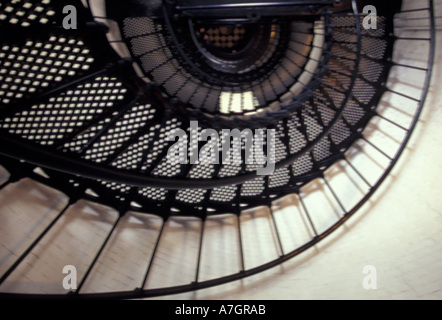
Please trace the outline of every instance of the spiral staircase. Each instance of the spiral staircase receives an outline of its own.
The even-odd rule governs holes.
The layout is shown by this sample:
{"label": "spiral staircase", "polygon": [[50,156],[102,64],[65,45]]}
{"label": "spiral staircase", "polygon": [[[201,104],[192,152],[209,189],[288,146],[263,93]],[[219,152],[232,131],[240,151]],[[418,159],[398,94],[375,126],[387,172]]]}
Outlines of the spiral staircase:
{"label": "spiral staircase", "polygon": [[[0,194],[1,240],[0,297],[76,299],[157,297],[217,286],[266,271],[306,251],[340,227],[369,200],[389,174],[403,152],[419,119],[429,88],[435,48],[433,1],[424,7],[408,9],[406,1],[289,1],[248,3],[243,1],[124,1],[94,1],[10,0],[0,3],[0,163],[2,167]],[[176,143],[167,136],[178,129],[191,135],[191,121],[198,121],[198,135],[209,128],[222,135],[222,129],[270,129],[275,131],[275,171],[270,175],[257,174],[264,164],[232,163],[170,163],[167,151]],[[73,291],[62,287],[64,265],[75,265],[79,280]],[[406,48],[411,45],[421,46],[423,61],[407,60]],[[399,83],[403,72],[413,76],[413,90]],[[363,9],[373,4],[377,12],[376,19]],[[415,29],[409,21],[423,21],[424,29]],[[192,152],[202,152],[205,146],[201,141]],[[241,156],[245,154],[247,145],[241,143]]]}

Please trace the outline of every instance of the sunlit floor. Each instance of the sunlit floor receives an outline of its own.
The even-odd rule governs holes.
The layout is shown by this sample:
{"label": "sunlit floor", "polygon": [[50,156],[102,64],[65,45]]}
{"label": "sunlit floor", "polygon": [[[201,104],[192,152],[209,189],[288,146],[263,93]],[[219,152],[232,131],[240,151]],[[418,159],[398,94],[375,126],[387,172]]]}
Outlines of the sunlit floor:
{"label": "sunlit floor", "polygon": [[[390,176],[370,200],[359,212],[331,235],[312,248],[279,266],[254,276],[207,289],[152,299],[236,299],[240,300],[273,299],[442,299],[442,161],[442,94],[439,90],[442,76],[442,34],[439,30],[436,45],[436,60],[431,88],[421,119],[404,154]],[[163,227],[161,219],[154,216],[129,213],[120,220],[113,210],[82,201],[67,209],[59,221],[0,287],[0,292],[66,293],[61,284],[65,275],[61,272],[65,265],[75,265],[79,274],[84,274],[104,239],[117,220],[118,228],[109,241],[109,250],[105,250],[92,273],[81,289],[85,292],[128,290],[138,287],[146,271],[147,260],[161,231],[166,235],[161,242],[143,288],[158,288],[191,283],[195,277],[194,265],[198,258],[201,220],[172,218]],[[68,199],[63,195],[26,179],[7,186],[0,193],[1,240],[0,253],[0,274],[4,273],[17,257],[58,213],[66,207]],[[269,212],[263,209],[241,215],[245,268],[249,269],[278,257],[282,249],[295,248],[311,237],[311,230],[306,227],[288,230],[290,226],[305,225],[302,215],[286,215],[282,209],[275,213],[276,224],[280,226],[283,248],[279,247],[270,225],[262,222],[269,221]],[[237,272],[242,267],[237,248],[236,216],[225,216],[206,220],[204,228],[205,239],[199,275],[201,281]],[[413,54],[418,61],[422,55],[420,47],[408,48],[408,59]],[[442,16],[442,1],[436,0],[436,17]],[[324,226],[328,226],[330,217],[324,217]],[[310,189],[321,188],[319,184],[311,184]],[[298,221],[284,219],[297,217]],[[442,25],[439,17],[436,25]]]}

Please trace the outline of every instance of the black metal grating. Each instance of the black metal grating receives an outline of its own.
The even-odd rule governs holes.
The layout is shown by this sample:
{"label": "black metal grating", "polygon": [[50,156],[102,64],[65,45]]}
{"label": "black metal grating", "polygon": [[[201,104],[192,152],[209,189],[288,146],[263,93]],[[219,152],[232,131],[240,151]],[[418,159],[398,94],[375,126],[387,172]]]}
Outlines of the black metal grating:
{"label": "black metal grating", "polygon": [[0,22],[23,27],[31,27],[37,25],[41,25],[50,24],[53,20],[53,18],[56,13],[51,5],[51,0],[31,1],[20,1],[9,0],[1,2],[0,6]]}

